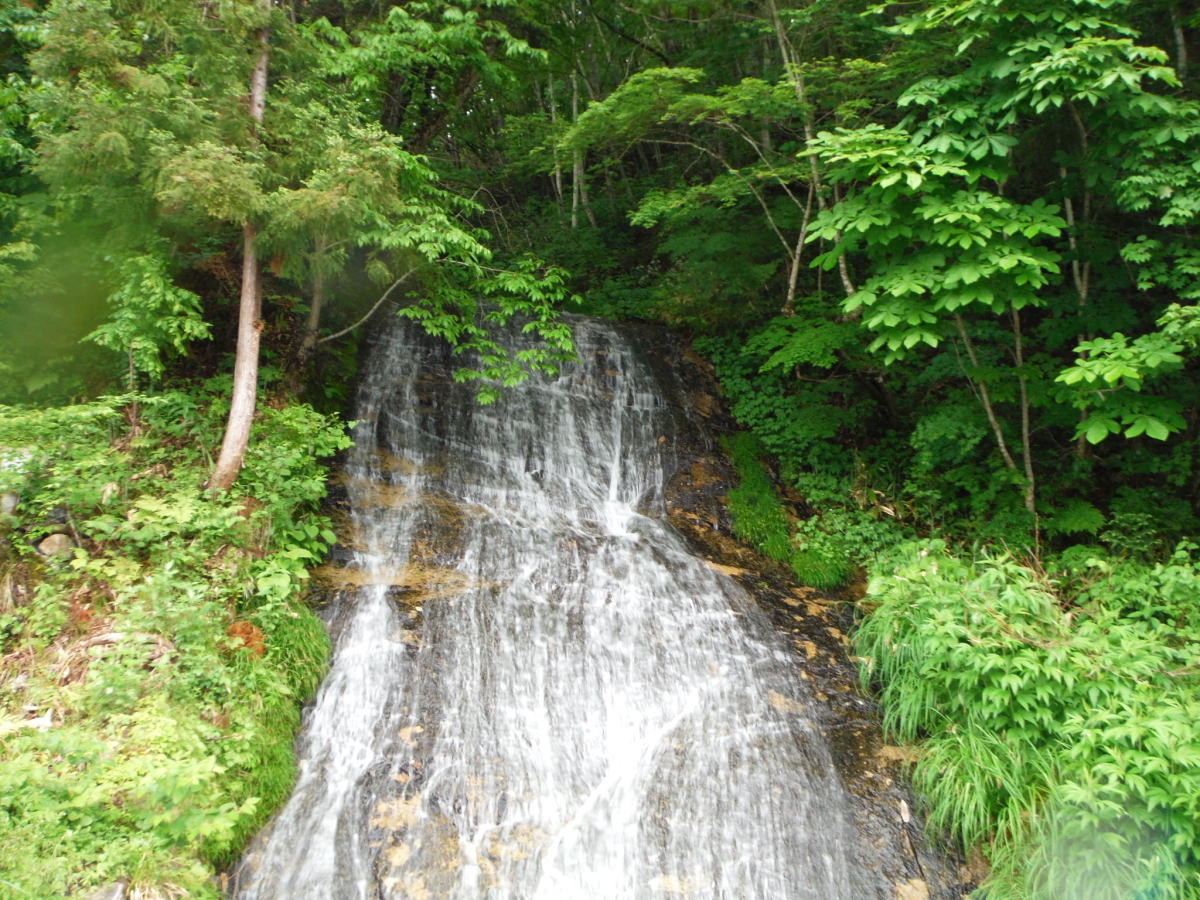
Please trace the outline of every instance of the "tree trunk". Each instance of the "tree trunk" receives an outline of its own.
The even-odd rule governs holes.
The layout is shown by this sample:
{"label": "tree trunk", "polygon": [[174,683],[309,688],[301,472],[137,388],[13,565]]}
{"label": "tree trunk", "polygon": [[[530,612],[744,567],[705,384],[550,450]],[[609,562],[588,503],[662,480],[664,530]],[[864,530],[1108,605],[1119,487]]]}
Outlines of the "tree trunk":
{"label": "tree trunk", "polygon": [[326,258],[331,245],[324,233],[316,238],[313,250],[312,278],[309,309],[306,325],[299,349],[298,370],[303,369],[318,343],[318,338],[324,306]]}
{"label": "tree trunk", "polygon": [[[226,491],[232,485],[243,463],[255,411],[259,363],[261,295],[257,249],[257,228],[248,221],[243,227],[243,268],[239,306],[238,329],[231,408],[217,463],[208,484],[210,491]],[[256,129],[262,122],[265,109],[270,31],[265,27],[258,36],[259,50],[251,78],[249,101],[249,110]]]}
{"label": "tree trunk", "polygon": [[306,374],[318,343],[318,337],[323,309],[325,277],[324,273],[325,259],[328,246],[326,239],[323,235],[317,239],[313,258],[313,271],[309,310],[306,325],[302,335],[295,360],[286,378],[286,391],[293,396],[299,396],[306,380]]}
{"label": "tree trunk", "polygon": [[1170,9],[1170,16],[1176,49],[1175,70],[1180,81],[1186,81],[1188,70],[1188,61],[1186,41],[1179,12],[1178,5],[1172,5]]}
{"label": "tree trunk", "polygon": [[1010,308],[1014,339],[1015,362],[1017,367],[1020,404],[1022,452],[1026,481],[1024,497],[1027,510],[1035,519],[1035,537],[1037,526],[1036,499],[1036,482],[1031,443],[1030,403],[1028,393],[1027,380],[1024,373],[1023,335],[1019,311],[1014,307]]}
{"label": "tree trunk", "polygon": [[[574,229],[578,228],[581,185],[582,152],[576,147],[572,152],[572,193],[570,227]],[[577,122],[578,114],[578,87],[576,74],[572,72],[571,76],[572,98],[571,102],[572,126]]]}
{"label": "tree trunk", "polygon": [[[982,380],[976,380],[968,374],[967,379],[976,389],[1000,451],[1006,467],[1013,471],[1018,471],[1018,467],[1009,449],[1001,426],[993,406],[986,383]],[[979,360],[975,352],[973,344],[970,340],[961,316],[955,314],[955,322],[965,350],[972,365],[976,369],[980,368]]]}
{"label": "tree trunk", "polygon": [[794,316],[794,307],[800,270],[803,257],[803,250],[807,239],[813,208],[813,202],[816,191],[816,184],[810,181],[808,196],[801,227],[790,262],[788,282],[785,303],[781,310],[781,314],[787,316]]}
{"label": "tree trunk", "polygon": [[[800,62],[789,40],[775,0],[769,0],[768,7],[776,35],[780,56],[802,113],[802,122],[806,145],[811,144],[816,135],[816,126],[813,113],[807,102],[805,81],[800,69]],[[819,208],[823,213],[827,208],[822,175],[815,155],[809,155],[811,185]],[[851,275],[845,253],[838,258],[838,270],[845,293],[848,297],[857,292]],[[789,288],[789,295],[784,308],[790,308],[794,300],[793,288]],[[835,192],[834,203],[839,202]],[[841,241],[841,235],[837,233],[837,239]]]}
{"label": "tree trunk", "polygon": [[556,137],[553,146],[554,167],[552,177],[552,181],[559,220],[563,219],[563,171],[559,154],[557,138],[557,120],[556,99],[554,93],[554,77],[552,72],[547,81],[547,97],[552,130]]}
{"label": "tree trunk", "polygon": [[[591,226],[596,228],[597,222],[588,197],[586,183],[586,167],[584,153],[582,149],[574,149],[573,154],[572,176],[573,186],[571,220],[571,228],[576,229],[579,224],[579,210],[582,208]],[[577,123],[579,115],[579,91],[577,74],[573,72],[571,77],[572,91],[572,122]]]}

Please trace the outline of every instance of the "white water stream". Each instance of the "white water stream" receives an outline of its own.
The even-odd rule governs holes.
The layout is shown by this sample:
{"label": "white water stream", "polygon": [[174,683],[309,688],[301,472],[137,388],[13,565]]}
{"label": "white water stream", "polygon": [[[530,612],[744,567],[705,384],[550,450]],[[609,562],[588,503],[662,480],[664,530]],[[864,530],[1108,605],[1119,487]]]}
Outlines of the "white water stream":
{"label": "white water stream", "polygon": [[663,477],[673,422],[658,386],[625,339],[609,325],[575,319],[580,360],[556,380],[535,379],[484,407],[446,377],[455,362],[435,343],[401,322],[378,342],[361,391],[357,443],[347,466],[361,588],[340,593],[328,613],[336,648],[330,673],[308,713],[299,745],[301,772],[293,796],[252,847],[237,874],[235,896],[244,900],[356,900],[362,898],[806,898],[854,900],[844,798],[793,657],[739,586],[698,559],[663,517]]}

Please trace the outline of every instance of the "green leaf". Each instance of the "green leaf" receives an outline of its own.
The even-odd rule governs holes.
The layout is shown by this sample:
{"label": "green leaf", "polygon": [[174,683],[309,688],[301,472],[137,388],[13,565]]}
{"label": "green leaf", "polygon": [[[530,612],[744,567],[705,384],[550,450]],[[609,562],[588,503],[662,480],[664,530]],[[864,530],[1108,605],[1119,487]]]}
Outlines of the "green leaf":
{"label": "green leaf", "polygon": [[1085,439],[1092,444],[1097,444],[1113,433],[1119,430],[1119,427],[1115,421],[1111,419],[1092,419],[1084,432]]}

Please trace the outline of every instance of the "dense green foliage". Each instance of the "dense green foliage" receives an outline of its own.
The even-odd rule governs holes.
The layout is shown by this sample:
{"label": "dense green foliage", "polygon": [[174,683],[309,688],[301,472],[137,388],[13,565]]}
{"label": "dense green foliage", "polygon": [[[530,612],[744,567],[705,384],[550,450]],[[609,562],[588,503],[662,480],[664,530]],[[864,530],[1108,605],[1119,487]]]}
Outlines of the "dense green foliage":
{"label": "dense green foliage", "polygon": [[915,784],[930,799],[930,823],[951,833],[965,848],[990,837],[995,877],[987,897],[1126,898],[1190,898],[1200,895],[1200,698],[1195,660],[1200,649],[1200,567],[1193,544],[1181,544],[1168,561],[1152,566],[1073,554],[1051,583],[1008,558],[983,556],[971,563],[949,555],[941,542],[902,546],[871,582],[866,602],[871,611],[855,638],[867,681],[881,683],[886,725],[902,739],[927,738],[915,770]]}
{"label": "dense green foliage", "polygon": [[[0,719],[2,806],[0,810],[0,880],[7,896],[56,897],[127,876],[138,886],[172,885],[194,896],[216,895],[209,876],[285,797],[293,778],[291,742],[299,720],[299,704],[316,690],[329,646],[322,624],[298,599],[311,566],[334,538],[316,508],[325,491],[321,459],[348,444],[338,424],[301,405],[263,411],[237,493],[215,498],[202,487],[210,463],[205,450],[219,434],[223,413],[219,383],[139,397],[104,398],[85,404],[26,412],[8,408],[0,419],[0,444],[11,449],[0,489],[21,492],[17,514],[4,523],[2,646],[5,657]],[[67,534],[80,545],[42,561],[35,549],[48,532]]]}
{"label": "dense green foliage", "polygon": [[[335,432],[295,397],[341,412],[354,368],[357,327],[379,307],[397,308],[475,357],[482,398],[570,354],[555,308],[575,292],[592,314],[662,320],[689,329],[716,369],[743,434],[728,447],[743,483],[728,498],[739,534],[809,582],[834,588],[865,566],[872,579],[859,642],[894,732],[927,745],[917,770],[936,827],[984,850],[994,866],[987,897],[1197,896],[1195,745],[1195,540],[1200,512],[1200,262],[1192,241],[1200,210],[1200,100],[1190,58],[1200,19],[1178,0],[937,0],[877,5],[868,0],[634,0],[277,4],[241,0],[0,0],[0,377],[2,477],[21,484],[3,578],[31,586],[0,613],[6,697],[7,784],[30,783],[28,804],[7,807],[13,842],[75,847],[55,873],[28,867],[5,880],[67,887],[120,873],[203,891],[204,866],[230,852],[285,789],[295,704],[315,670],[321,635],[296,602],[301,573],[324,539],[311,514]],[[251,456],[228,496],[202,495],[228,396],[240,268],[261,256],[263,376]],[[42,563],[28,546],[64,517],[81,546],[70,560]],[[497,350],[489,329],[516,318],[538,341],[515,359]],[[68,649],[95,635],[81,609],[126,637],[86,649],[86,680]],[[267,656],[253,659],[224,634],[237,621],[262,629]],[[269,64],[262,122],[248,110],[255,59]],[[158,819],[165,793],[187,798],[196,819]],[[161,757],[180,770],[153,789],[138,778]],[[54,694],[63,697],[52,728],[30,729]],[[123,857],[111,828],[141,834]]]}

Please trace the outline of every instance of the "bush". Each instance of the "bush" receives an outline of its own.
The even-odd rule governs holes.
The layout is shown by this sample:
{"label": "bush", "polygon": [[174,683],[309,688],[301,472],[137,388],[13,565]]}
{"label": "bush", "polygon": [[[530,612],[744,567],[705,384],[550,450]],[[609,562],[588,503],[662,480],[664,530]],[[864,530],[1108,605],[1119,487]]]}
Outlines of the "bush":
{"label": "bush", "polygon": [[855,635],[865,681],[879,684],[887,730],[904,740],[927,739],[913,779],[928,801],[930,824],[951,834],[963,848],[984,841],[994,865],[987,898],[1113,898],[1197,898],[1200,894],[1200,712],[1195,661],[1200,653],[1200,622],[1195,609],[1200,577],[1192,545],[1180,545],[1170,562],[1151,567],[1097,558],[1070,561],[1074,596],[1060,596],[1038,575],[1004,556],[961,560],[950,556],[939,541],[904,546],[872,577],[865,603],[871,611]]}
{"label": "bush", "polygon": [[[236,856],[245,840],[286,796],[294,776],[293,741],[301,703],[317,688],[330,649],[323,625],[301,601],[309,569],[335,537],[317,509],[325,489],[324,457],[349,444],[341,424],[304,406],[260,407],[244,471],[230,494],[213,497],[202,488],[210,463],[204,448],[217,446],[226,409],[204,388],[145,397],[120,397],[52,410],[0,409],[0,447],[21,448],[20,464],[2,469],[0,489],[20,491],[12,550],[39,582],[28,599],[7,609],[0,635],[8,653],[0,706],[0,738],[6,746],[0,765],[0,885],[17,896],[72,896],[124,875],[143,888],[215,899],[214,867]],[[69,557],[42,562],[30,544],[49,530],[67,530],[79,545]]]}

